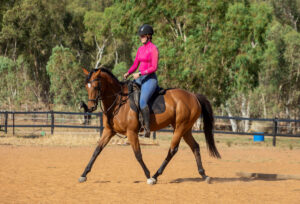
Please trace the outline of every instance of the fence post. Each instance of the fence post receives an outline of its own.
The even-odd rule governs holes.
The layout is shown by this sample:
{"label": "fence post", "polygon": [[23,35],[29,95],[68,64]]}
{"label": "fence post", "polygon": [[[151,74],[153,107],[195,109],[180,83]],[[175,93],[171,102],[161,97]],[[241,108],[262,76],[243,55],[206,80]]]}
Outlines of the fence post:
{"label": "fence post", "polygon": [[15,112],[13,112],[12,114],[13,118],[12,116],[13,124],[13,135],[15,135]]}
{"label": "fence post", "polygon": [[7,134],[8,118],[8,113],[9,112],[5,111],[5,134]]}
{"label": "fence post", "polygon": [[154,131],[153,134],[153,140],[156,140],[156,131]]}
{"label": "fence post", "polygon": [[103,113],[101,112],[99,112],[100,116],[99,114],[100,124],[100,137],[102,137],[103,129]]}
{"label": "fence post", "polygon": [[278,126],[278,119],[276,116],[274,120],[273,118],[274,125],[273,134],[273,146],[276,146],[276,138]]}
{"label": "fence post", "polygon": [[48,111],[46,114],[46,125],[48,125]]}
{"label": "fence post", "polygon": [[51,112],[51,135],[53,135],[54,131],[54,114],[53,110],[49,111]]}

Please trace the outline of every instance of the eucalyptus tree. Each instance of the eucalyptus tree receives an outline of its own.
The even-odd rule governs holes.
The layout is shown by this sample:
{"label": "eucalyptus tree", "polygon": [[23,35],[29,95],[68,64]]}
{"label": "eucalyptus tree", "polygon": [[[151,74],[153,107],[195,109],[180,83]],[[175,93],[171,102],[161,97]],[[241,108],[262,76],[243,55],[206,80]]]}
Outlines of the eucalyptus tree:
{"label": "eucalyptus tree", "polygon": [[47,100],[49,84],[49,80],[46,74],[46,64],[49,58],[53,46],[62,42],[62,36],[64,32],[64,26],[63,28],[65,9],[65,5],[64,1],[60,2],[54,0],[50,1],[42,0],[25,0],[15,3],[13,7],[5,12],[3,19],[0,42],[6,43],[7,55],[15,61],[19,55],[23,55],[28,64],[30,64],[30,69],[29,73],[31,78],[36,82],[36,90],[42,97],[42,99]]}
{"label": "eucalyptus tree", "polygon": [[[233,3],[228,9],[226,16],[226,22],[224,32],[224,46],[220,49],[224,51],[224,56],[226,56],[227,63],[225,71],[228,74],[230,82],[230,91],[231,95],[226,102],[225,106],[228,112],[232,108],[239,107],[240,113],[243,117],[250,117],[250,97],[252,92],[259,84],[259,75],[262,68],[263,57],[262,57],[266,48],[266,34],[269,28],[269,26],[272,20],[272,9],[267,3],[254,3],[250,4],[240,3]],[[244,127],[246,132],[249,127],[247,121],[245,121]]]}
{"label": "eucalyptus tree", "polygon": [[291,27],[287,25],[282,25],[278,22],[274,22],[274,23],[268,34],[268,48],[264,55],[264,66],[265,68],[260,77],[260,83],[263,87],[263,91],[262,93],[266,99],[263,104],[269,110],[268,115],[280,117],[280,113],[285,113],[283,117],[293,117],[298,118],[300,111],[299,103],[300,99],[300,63],[299,59],[300,55],[300,34]]}
{"label": "eucalyptus tree", "polygon": [[7,57],[0,56],[0,86],[2,87],[0,90],[0,105],[1,109],[19,109],[23,105],[27,105],[37,101],[38,96],[36,92],[34,92],[34,83],[28,78],[27,74],[28,65],[21,56],[16,62]]}
{"label": "eucalyptus tree", "polygon": [[[176,87],[188,89],[197,92],[201,92],[207,95],[217,103],[222,99],[224,94],[214,94],[216,89],[213,88],[220,82],[215,80],[210,80],[213,74],[215,74],[217,69],[214,69],[208,72],[207,65],[211,62],[210,58],[213,45],[220,42],[221,37],[217,31],[222,27],[227,7],[230,1],[180,1],[176,0],[160,1],[145,1],[135,0],[130,2],[124,1],[117,1],[123,3],[122,6],[126,14],[124,17],[131,26],[131,29],[136,31],[139,26],[145,23],[153,24],[155,32],[153,38],[154,43],[158,46],[160,59],[158,73],[159,83],[165,87]],[[140,45],[138,39],[134,34],[132,38],[134,50]],[[132,51],[132,59],[136,53]],[[210,89],[205,88],[210,86]]]}
{"label": "eucalyptus tree", "polygon": [[92,10],[86,13],[84,19],[84,24],[87,31],[84,35],[85,37],[85,42],[90,45],[95,47],[95,52],[93,55],[93,67],[98,69],[101,65],[111,69],[115,66],[122,62],[130,62],[130,57],[131,43],[127,34],[127,25],[122,18],[125,14],[125,12],[119,4],[115,4],[105,8],[102,12]]}
{"label": "eucalyptus tree", "polygon": [[[6,10],[7,10],[13,7],[14,4],[20,0],[3,0],[1,1],[0,2],[0,22],[2,22],[3,16],[5,14]],[[0,23],[0,32],[2,29],[2,23]]]}
{"label": "eucalyptus tree", "polygon": [[84,86],[84,82],[85,78],[82,73],[81,67],[76,61],[76,57],[69,48],[65,48],[62,46],[57,46],[52,50],[52,54],[47,64],[47,73],[50,79],[50,91],[51,97],[54,103],[60,105],[69,105],[74,107],[77,106],[86,94]]}
{"label": "eucalyptus tree", "polygon": [[269,1],[272,5],[274,9],[274,13],[280,23],[289,25],[293,28],[298,32],[300,28],[300,20],[299,22],[300,14],[300,1],[298,0],[269,0]]}

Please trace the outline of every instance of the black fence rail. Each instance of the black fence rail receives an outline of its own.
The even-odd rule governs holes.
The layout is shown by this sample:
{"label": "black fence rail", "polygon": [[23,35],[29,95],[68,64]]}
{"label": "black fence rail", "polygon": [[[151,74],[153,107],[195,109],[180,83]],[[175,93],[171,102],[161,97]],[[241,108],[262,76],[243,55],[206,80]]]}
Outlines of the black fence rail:
{"label": "black fence rail", "polygon": [[[54,134],[54,129],[57,128],[77,128],[98,129],[101,137],[103,130],[104,126],[103,125],[103,117],[102,113],[90,113],[68,112],[59,112],[55,111],[43,112],[10,112],[6,111],[4,112],[0,112],[0,130],[5,132],[7,135],[8,131],[8,128],[12,128],[13,134],[14,136],[15,132],[15,128],[50,128],[51,135],[52,134]],[[82,122],[81,124],[75,123],[77,124],[64,124],[60,122],[56,121],[56,119],[60,116],[83,116],[81,117],[90,116],[94,116],[99,117],[99,124],[97,125],[91,125],[85,124]],[[19,115],[32,115],[32,117],[25,118],[22,122],[24,123],[22,124],[16,124],[16,120],[18,116]],[[43,121],[41,122],[35,122],[42,118],[38,118],[36,117],[41,115],[44,116]],[[32,124],[32,121],[36,123],[38,123],[39,124]],[[29,124],[25,124],[29,120],[30,120]],[[8,121],[12,121],[9,124]]]}
{"label": "black fence rail", "polygon": [[[3,112],[0,112],[0,130],[6,133],[8,132],[8,128],[12,128],[13,134],[15,134],[15,128],[49,128],[52,135],[54,132],[55,128],[86,128],[99,130],[99,131],[101,137],[103,130],[103,117],[102,113],[100,113],[61,112],[54,111],[42,112],[12,112],[7,111]],[[269,119],[271,118],[249,118],[237,117],[219,116],[215,116],[215,127],[214,134],[254,135],[257,132],[265,136],[273,137],[273,146],[276,146],[276,137],[300,137],[300,120],[281,119],[277,118]],[[253,121],[263,124],[267,124],[264,128],[269,130],[267,131],[245,131],[245,121],[252,122],[249,127],[253,126]],[[84,123],[85,119],[78,123],[78,119],[76,119],[77,123],[64,122],[64,117],[69,117],[69,121],[74,116],[85,118],[95,116],[97,118],[96,124]],[[200,117],[200,124],[198,128],[197,127],[193,128],[193,132],[198,133],[204,132],[203,131]],[[169,128],[159,130],[159,132],[173,132],[173,129]],[[236,131],[235,129],[234,131],[230,120],[234,120],[237,125]],[[16,122],[21,115],[23,115],[23,120],[20,120],[21,124],[16,124]],[[153,132],[153,138],[156,139],[156,132]],[[28,115],[32,115],[31,119]]]}

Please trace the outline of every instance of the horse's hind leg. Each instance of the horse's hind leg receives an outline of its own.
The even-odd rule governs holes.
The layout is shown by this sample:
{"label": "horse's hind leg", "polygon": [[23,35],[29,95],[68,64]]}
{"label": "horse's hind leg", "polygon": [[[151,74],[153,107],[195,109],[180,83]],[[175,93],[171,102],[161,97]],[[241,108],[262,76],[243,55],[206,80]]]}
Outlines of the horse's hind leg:
{"label": "horse's hind leg", "polygon": [[200,147],[198,143],[197,143],[192,135],[192,133],[190,129],[183,137],[185,141],[190,147],[192,151],[193,152],[197,163],[198,169],[199,174],[201,175],[203,179],[207,181],[209,184],[210,180],[210,176],[209,178],[205,173],[205,171],[202,164],[200,152]]}
{"label": "horse's hind leg", "polygon": [[108,130],[104,129],[103,135],[100,140],[99,143],[94,152],[91,159],[90,160],[83,173],[79,179],[79,182],[85,182],[87,178],[86,179],[86,175],[90,172],[93,165],[96,159],[103,149],[114,135],[114,133],[110,130]]}
{"label": "horse's hind leg", "polygon": [[176,131],[175,129],[174,135],[172,139],[170,148],[167,156],[160,167],[157,171],[152,178],[153,178],[154,182],[158,181],[157,180],[157,177],[161,175],[163,172],[165,168],[176,153],[177,153],[180,141],[182,135],[182,131]]}

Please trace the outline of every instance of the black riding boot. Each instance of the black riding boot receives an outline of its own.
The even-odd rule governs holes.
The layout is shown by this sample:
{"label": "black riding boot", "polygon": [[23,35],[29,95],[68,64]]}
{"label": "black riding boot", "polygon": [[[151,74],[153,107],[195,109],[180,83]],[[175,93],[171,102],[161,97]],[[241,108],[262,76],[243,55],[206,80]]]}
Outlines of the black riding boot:
{"label": "black riding boot", "polygon": [[149,138],[150,136],[150,111],[148,106],[147,106],[143,109],[141,109],[142,117],[143,115],[144,127],[145,137]]}

